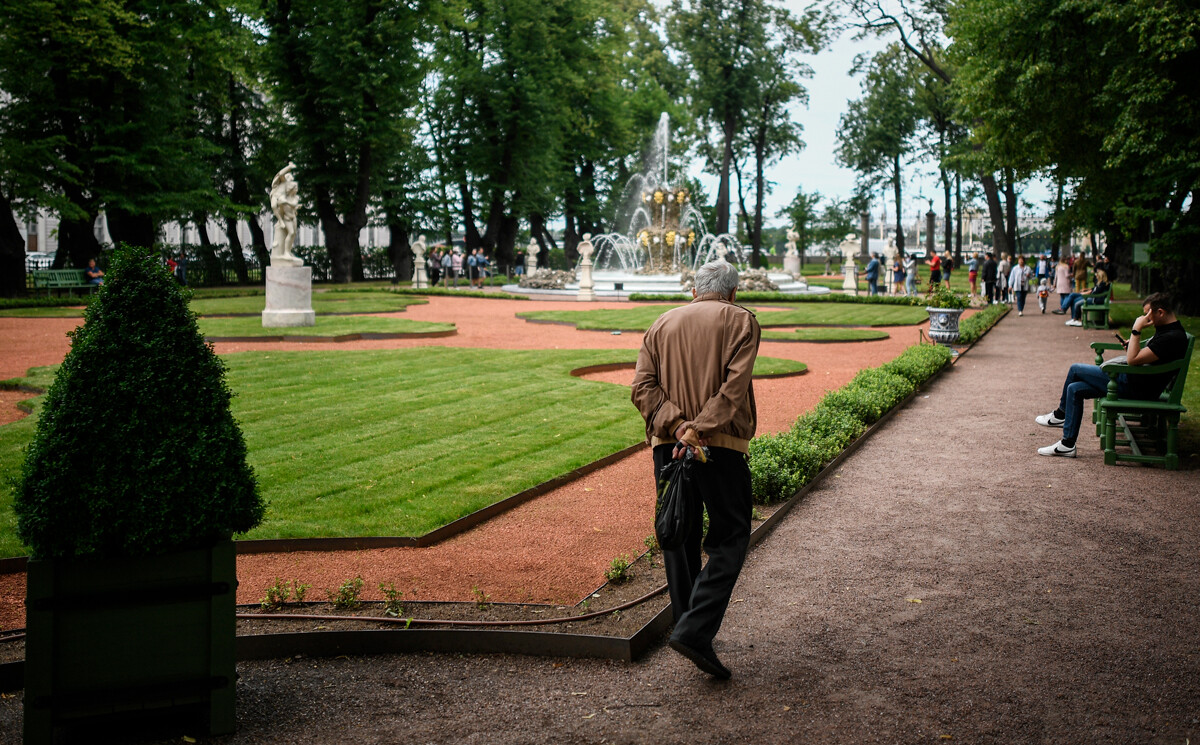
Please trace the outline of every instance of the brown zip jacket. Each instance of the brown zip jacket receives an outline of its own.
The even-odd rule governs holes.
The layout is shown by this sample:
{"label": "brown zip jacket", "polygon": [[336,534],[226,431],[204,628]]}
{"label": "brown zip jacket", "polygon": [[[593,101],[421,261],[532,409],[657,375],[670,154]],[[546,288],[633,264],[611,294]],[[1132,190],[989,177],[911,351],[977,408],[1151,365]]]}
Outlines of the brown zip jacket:
{"label": "brown zip jacket", "polygon": [[681,423],[691,428],[710,445],[745,452],[756,428],[756,408],[751,380],[762,331],[752,312],[711,293],[696,297],[689,305],[671,310],[661,316],[646,333],[638,357],[631,398],[645,420],[647,439],[652,446],[676,442],[675,431]]}

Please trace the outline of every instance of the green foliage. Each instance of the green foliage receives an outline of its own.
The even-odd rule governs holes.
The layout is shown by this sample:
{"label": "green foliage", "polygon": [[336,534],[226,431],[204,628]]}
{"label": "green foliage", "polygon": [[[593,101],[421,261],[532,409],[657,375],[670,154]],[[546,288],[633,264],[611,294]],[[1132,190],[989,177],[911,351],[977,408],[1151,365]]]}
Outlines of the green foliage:
{"label": "green foliage", "polygon": [[37,558],[87,556],[110,557],[152,555],[207,544],[253,528],[263,518],[264,506],[246,458],[246,446],[231,413],[224,365],[204,342],[181,291],[162,265],[140,250],[124,249],[115,254],[97,300],[88,307],[83,325],[72,333],[72,345],[47,395],[24,465],[15,504],[20,536]]}
{"label": "green foliage", "polygon": [[646,536],[643,542],[647,549],[648,553],[652,554],[652,555],[661,551],[656,534],[651,534]]}
{"label": "green foliage", "polygon": [[801,328],[790,332],[766,330],[762,332],[762,340],[829,342],[843,342],[879,340],[889,338],[889,334],[884,331],[869,329],[843,328]]}
{"label": "green foliage", "polygon": [[477,586],[472,586],[472,594],[478,610],[486,610],[489,602],[489,597],[482,589]]}
{"label": "green foliage", "polygon": [[610,563],[604,574],[607,581],[614,584],[618,584],[622,583],[628,579],[628,571],[632,563],[631,557],[627,554],[623,554],[614,558]]}
{"label": "green foliage", "polygon": [[266,593],[260,602],[261,608],[266,611],[275,611],[283,607],[293,595],[297,604],[303,603],[307,592],[311,588],[311,584],[302,584],[299,580],[285,581],[276,576],[274,583],[266,589]]}
{"label": "green foliage", "polygon": [[[762,311],[756,314],[761,327],[822,325],[879,326],[917,324],[928,317],[922,308],[892,304],[848,304],[835,302],[826,304],[801,303],[782,311]],[[587,330],[645,331],[663,314],[675,306],[656,304],[617,309],[529,311],[518,313],[518,317],[529,320],[568,323]]]}
{"label": "green foliage", "polygon": [[866,429],[936,372],[950,359],[949,350],[931,345],[918,345],[907,349],[894,360],[881,367],[862,370],[841,389],[827,393],[815,409],[797,419],[789,430],[777,434],[755,437],[749,445],[749,467],[751,472],[753,501],[761,505],[789,498]]}
{"label": "green foliage", "polygon": [[361,575],[343,583],[337,588],[333,590],[326,590],[326,596],[335,609],[344,610],[352,610],[358,608],[361,603],[360,596],[365,583]]}
{"label": "green foliage", "polygon": [[969,305],[969,299],[965,293],[954,291],[940,283],[930,287],[924,298],[924,302],[927,307],[949,309],[966,309]]}
{"label": "green foliage", "polygon": [[1008,305],[999,304],[990,305],[960,322],[960,333],[959,344],[972,344],[976,341],[1001,318],[1010,310]]}
{"label": "green foliage", "polygon": [[397,618],[404,615],[404,608],[402,602],[403,592],[395,589],[394,583],[380,583],[379,588],[385,597],[384,612],[386,616]]}

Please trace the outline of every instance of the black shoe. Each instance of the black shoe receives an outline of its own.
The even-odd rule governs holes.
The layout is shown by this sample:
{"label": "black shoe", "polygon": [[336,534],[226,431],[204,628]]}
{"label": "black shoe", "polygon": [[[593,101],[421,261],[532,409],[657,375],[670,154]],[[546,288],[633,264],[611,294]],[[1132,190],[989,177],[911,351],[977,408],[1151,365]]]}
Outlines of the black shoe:
{"label": "black shoe", "polygon": [[1067,311],[1059,309],[1055,309],[1051,311],[1053,314],[1060,315],[1065,315]]}
{"label": "black shoe", "polygon": [[705,651],[700,650],[688,645],[681,641],[674,639],[669,639],[669,646],[690,660],[702,671],[718,679],[727,680],[731,678],[731,671],[722,664],[711,647]]}

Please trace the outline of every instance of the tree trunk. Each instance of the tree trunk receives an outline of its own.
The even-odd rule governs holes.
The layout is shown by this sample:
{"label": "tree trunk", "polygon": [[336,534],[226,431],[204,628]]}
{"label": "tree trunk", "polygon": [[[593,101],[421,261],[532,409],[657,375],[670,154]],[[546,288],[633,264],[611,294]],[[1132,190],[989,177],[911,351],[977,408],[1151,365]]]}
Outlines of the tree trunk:
{"label": "tree trunk", "polygon": [[894,171],[893,178],[893,186],[896,209],[896,237],[895,241],[899,255],[904,255],[905,251],[905,239],[902,222],[902,210],[901,203],[902,195],[900,154],[895,154],[893,164]]}
{"label": "tree trunk", "polygon": [[[944,252],[948,254],[951,253],[952,236],[953,232],[952,215],[951,187],[947,171],[941,168],[941,176],[943,184],[944,198]],[[959,251],[954,259],[954,264],[956,268],[960,266],[961,258],[961,251]]]}
{"label": "tree trunk", "polygon": [[1011,168],[1005,170],[1005,186],[1006,220],[1005,233],[1010,249],[1009,253],[1018,247],[1017,242],[1018,238],[1017,229],[1018,206],[1015,188],[1015,176]]}
{"label": "tree trunk", "polygon": [[[506,266],[514,264],[516,239],[519,228],[519,220],[515,216],[505,215],[501,221],[498,238],[493,258],[498,263]],[[548,262],[548,251],[540,251],[538,259],[544,259]]]}
{"label": "tree trunk", "polygon": [[238,221],[235,217],[226,217],[226,232],[232,261],[237,278],[238,284],[249,284],[249,278],[242,245],[237,231]]}
{"label": "tree trunk", "polygon": [[25,252],[25,243],[21,236],[20,229],[14,216],[11,202],[4,194],[0,192],[0,297],[16,297],[26,291]]}
{"label": "tree trunk", "polygon": [[766,188],[764,175],[767,128],[765,123],[759,126],[758,135],[756,139],[756,177],[755,181],[756,193],[756,205],[751,232],[751,238],[755,267],[760,259],[762,242],[763,212]]}
{"label": "tree trunk", "polygon": [[[459,182],[459,189],[462,207],[464,230],[464,240],[465,248],[468,253],[481,246],[481,237],[477,227],[472,192],[468,183],[464,180]],[[449,237],[446,244],[450,245]]]}
{"label": "tree trunk", "polygon": [[415,272],[415,258],[412,252],[409,236],[413,228],[411,220],[400,218],[393,218],[388,221],[387,226],[389,230],[389,254],[394,272],[393,284],[405,281],[411,280]]}
{"label": "tree trunk", "polygon": [[358,240],[360,228],[345,224],[332,214],[332,208],[328,208],[329,217],[322,217],[321,222],[325,238],[325,245],[330,261],[332,283],[351,283],[354,273],[355,258],[360,254]]}
{"label": "tree trunk", "polygon": [[955,266],[961,266],[962,260],[962,230],[963,214],[961,188],[961,174],[956,172],[955,177],[956,178],[955,185],[956,193],[955,200],[956,214],[955,219],[956,225],[955,248]]}
{"label": "tree trunk", "polygon": [[208,216],[204,213],[196,213],[193,217],[193,222],[197,229],[200,242],[200,255],[205,267],[206,285],[224,285],[225,280],[220,262],[216,254],[207,231],[207,224]]}
{"label": "tree trunk", "polygon": [[1006,236],[1004,214],[1000,201],[998,188],[993,174],[985,174],[979,179],[983,188],[988,206],[990,219],[992,224],[993,242],[993,251],[998,257],[1011,252]]}
{"label": "tree trunk", "polygon": [[716,219],[714,231],[718,235],[730,232],[731,189],[731,170],[733,158],[733,143],[736,120],[734,113],[727,113],[723,125],[723,151],[719,179],[716,209]]}
{"label": "tree trunk", "polygon": [[90,259],[97,258],[101,252],[101,247],[95,236],[94,230],[95,216],[91,215],[81,220],[61,220],[59,224],[59,244],[52,268],[84,268]]}
{"label": "tree trunk", "polygon": [[252,243],[255,254],[260,266],[263,270],[263,277],[265,281],[265,268],[270,265],[270,254],[265,241],[265,233],[259,221],[259,215],[253,215],[248,217],[247,222],[252,238]]}
{"label": "tree trunk", "polygon": [[1055,223],[1051,239],[1051,248],[1053,260],[1057,261],[1060,255],[1062,232],[1059,223],[1063,209],[1064,191],[1065,185],[1063,179],[1058,179],[1057,184],[1055,206]]}
{"label": "tree trunk", "polygon": [[[109,232],[116,245],[125,244],[148,248],[155,246],[157,232],[152,218],[145,215],[135,215],[118,208],[111,208],[106,211]],[[88,233],[92,231],[92,226],[89,222]]]}

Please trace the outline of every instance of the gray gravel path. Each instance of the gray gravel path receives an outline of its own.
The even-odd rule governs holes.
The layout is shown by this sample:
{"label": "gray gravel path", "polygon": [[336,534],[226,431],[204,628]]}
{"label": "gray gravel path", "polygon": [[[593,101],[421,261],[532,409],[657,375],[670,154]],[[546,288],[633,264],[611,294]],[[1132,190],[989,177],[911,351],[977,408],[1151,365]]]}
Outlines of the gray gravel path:
{"label": "gray gravel path", "polygon": [[[1200,479],[1197,474],[1129,466],[1105,468],[1094,437],[1085,430],[1078,460],[1040,458],[1034,450],[1058,437],[1032,420],[1054,406],[1068,363],[1091,360],[1086,344],[1107,334],[1065,328],[1059,316],[1011,315],[855,454],[751,553],[716,648],[736,676],[728,683],[713,683],[664,646],[636,663],[487,656],[414,655],[240,664],[239,733],[223,743],[732,743],[737,742],[924,743],[1200,742]],[[17,742],[20,697],[0,701],[0,742]]]}

